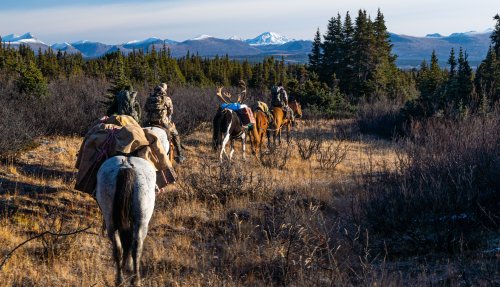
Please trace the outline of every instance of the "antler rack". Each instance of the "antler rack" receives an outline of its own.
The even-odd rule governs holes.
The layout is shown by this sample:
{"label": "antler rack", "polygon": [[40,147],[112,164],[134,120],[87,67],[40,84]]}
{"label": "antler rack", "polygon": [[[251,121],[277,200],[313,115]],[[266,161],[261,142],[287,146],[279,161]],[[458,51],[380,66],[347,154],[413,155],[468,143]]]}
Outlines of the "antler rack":
{"label": "antler rack", "polygon": [[[230,100],[228,99],[232,98],[232,95],[228,92],[222,92],[223,87],[221,86],[217,86],[217,91],[216,95],[224,102],[226,103],[230,103]],[[247,90],[245,82],[242,80],[239,81],[239,86],[242,90],[242,91],[238,93],[238,96],[237,103],[242,103],[245,99],[247,94]]]}

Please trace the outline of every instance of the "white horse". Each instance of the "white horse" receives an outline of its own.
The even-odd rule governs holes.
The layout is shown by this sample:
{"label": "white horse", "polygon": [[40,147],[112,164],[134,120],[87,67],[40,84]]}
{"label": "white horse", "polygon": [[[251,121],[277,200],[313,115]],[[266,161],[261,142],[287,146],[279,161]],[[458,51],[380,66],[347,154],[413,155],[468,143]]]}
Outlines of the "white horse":
{"label": "white horse", "polygon": [[170,143],[168,139],[168,136],[165,130],[159,127],[155,126],[149,126],[143,128],[146,129],[153,131],[156,134],[162,145],[166,153],[169,154],[170,150]]}
{"label": "white horse", "polygon": [[[116,285],[121,285],[123,281],[123,270],[127,262],[132,263],[133,275],[133,285],[140,286],[140,261],[143,247],[143,243],[148,231],[148,225],[153,213],[155,201],[156,171],[151,163],[139,157],[115,156],[105,161],[100,168],[97,175],[96,199],[103,214],[109,239],[112,241],[114,258],[116,265]],[[168,153],[169,143],[165,131],[159,128],[150,127],[156,134]]]}

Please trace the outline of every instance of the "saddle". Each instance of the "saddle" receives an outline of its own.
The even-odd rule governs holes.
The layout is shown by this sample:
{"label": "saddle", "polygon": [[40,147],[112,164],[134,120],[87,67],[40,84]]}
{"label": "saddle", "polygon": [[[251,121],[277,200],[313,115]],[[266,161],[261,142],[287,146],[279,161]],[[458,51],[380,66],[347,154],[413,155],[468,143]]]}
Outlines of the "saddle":
{"label": "saddle", "polygon": [[102,163],[108,158],[116,155],[135,156],[140,157],[152,163],[157,171],[163,171],[167,174],[163,182],[156,183],[164,186],[168,183],[175,181],[176,176],[171,167],[171,164],[163,147],[155,134],[147,130],[143,130],[131,116],[122,115],[100,119],[87,134],[80,148],[77,159],[76,166],[78,170],[75,189],[91,194],[93,193],[96,183],[98,170]]}

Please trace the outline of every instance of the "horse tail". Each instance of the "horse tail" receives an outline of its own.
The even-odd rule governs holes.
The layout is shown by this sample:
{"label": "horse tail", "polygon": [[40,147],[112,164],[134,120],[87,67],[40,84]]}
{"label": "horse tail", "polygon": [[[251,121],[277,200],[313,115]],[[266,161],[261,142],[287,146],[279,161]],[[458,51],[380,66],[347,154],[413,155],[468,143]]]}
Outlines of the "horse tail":
{"label": "horse tail", "polygon": [[132,201],[132,197],[136,175],[132,168],[120,168],[118,172],[117,179],[116,188],[113,205],[113,224],[116,230],[118,230],[124,253],[127,254],[130,249],[132,241],[132,213],[131,209]]}

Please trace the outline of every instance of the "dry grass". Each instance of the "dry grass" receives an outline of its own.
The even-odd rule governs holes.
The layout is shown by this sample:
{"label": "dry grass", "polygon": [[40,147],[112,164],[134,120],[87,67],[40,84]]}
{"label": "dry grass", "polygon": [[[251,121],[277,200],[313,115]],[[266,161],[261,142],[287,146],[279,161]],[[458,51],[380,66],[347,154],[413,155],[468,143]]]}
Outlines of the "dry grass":
{"label": "dry grass", "polygon": [[[240,144],[236,145],[235,159],[232,164],[218,164],[218,157],[211,149],[210,126],[202,125],[184,140],[187,147],[187,163],[177,167],[180,178],[178,183],[168,187],[168,192],[159,195],[145,244],[142,266],[144,286],[253,286],[276,285],[303,286],[362,285],[389,285],[442,283],[443,273],[436,274],[410,266],[384,264],[383,255],[372,249],[372,236],[361,226],[352,196],[359,186],[355,175],[370,170],[374,173],[397,168],[394,164],[398,157],[394,143],[343,132],[342,141],[349,146],[346,157],[333,169],[323,169],[314,156],[306,161],[301,158],[295,141],[290,146],[290,155],[284,168],[264,166],[248,152],[246,162],[242,162]],[[69,231],[91,226],[90,233],[81,233],[62,239],[47,238],[30,242],[14,253],[0,273],[1,285],[84,286],[109,286],[113,284],[114,272],[110,243],[102,234],[102,223],[97,205],[91,197],[73,190],[75,171],[73,167],[81,138],[58,137],[40,139],[36,148],[22,154],[17,163],[0,164],[0,243],[0,255],[4,255],[18,244],[34,235],[46,230]],[[326,143],[338,144],[340,123],[326,121],[303,124],[296,130],[296,134],[324,134]],[[418,270],[416,278],[409,275]]]}

